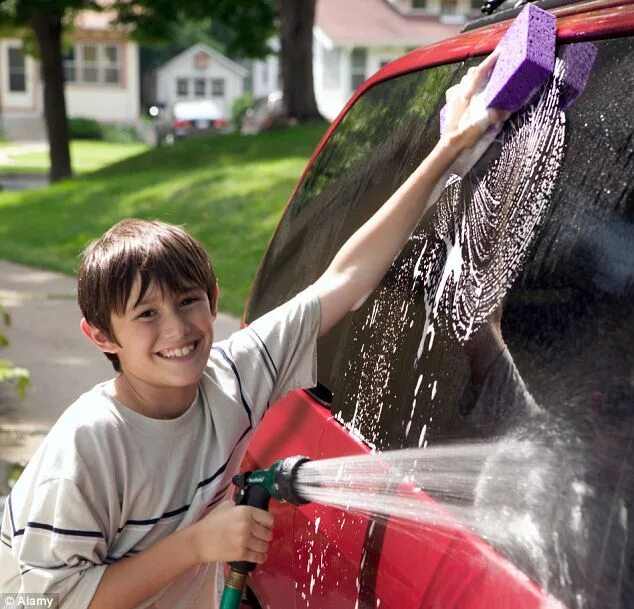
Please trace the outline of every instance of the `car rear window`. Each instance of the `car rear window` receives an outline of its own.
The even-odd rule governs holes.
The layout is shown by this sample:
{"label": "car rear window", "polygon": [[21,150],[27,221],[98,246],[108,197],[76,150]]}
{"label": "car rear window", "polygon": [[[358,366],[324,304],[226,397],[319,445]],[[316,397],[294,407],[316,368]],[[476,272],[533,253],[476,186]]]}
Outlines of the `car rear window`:
{"label": "car rear window", "polygon": [[[502,141],[466,179],[449,184],[435,208],[422,221],[380,285],[362,307],[345,318],[318,345],[318,382],[333,393],[332,411],[337,421],[371,446],[383,450],[503,436],[538,437],[549,447],[575,445],[584,457],[575,463],[562,459],[560,466],[561,485],[540,488],[540,493],[566,492],[555,512],[542,514],[544,526],[555,527],[545,550],[551,556],[575,555],[576,564],[565,564],[545,577],[537,571],[535,557],[507,553],[518,565],[572,606],[631,606],[631,586],[620,580],[631,558],[633,477],[627,474],[632,461],[634,402],[634,91],[633,38],[597,41],[597,58],[584,94],[564,114],[552,106],[558,96],[550,96],[513,117],[505,127]],[[394,192],[437,141],[444,93],[477,60],[409,73],[374,86],[357,101],[323,148],[285,212],[260,269],[247,310],[247,321],[256,318],[316,280],[348,237]],[[575,514],[584,516],[585,542],[574,529]]]}
{"label": "car rear window", "polygon": [[[632,50],[631,38],[598,42],[598,56],[585,94],[564,114],[560,149],[532,150],[533,157],[516,159],[515,167],[538,165],[543,170],[528,172],[527,189],[549,190],[539,221],[526,236],[522,259],[501,302],[501,332],[528,390],[538,403],[550,409],[560,409],[562,401],[587,406],[588,401],[601,402],[613,414],[626,396],[632,397],[632,297],[634,270],[632,255],[632,69],[627,59]],[[431,241],[441,219],[438,210],[426,216],[382,283],[360,310],[350,315],[319,344],[319,381],[334,393],[333,412],[342,423],[354,427],[368,443],[382,449],[418,445],[424,426],[427,441],[483,436],[483,431],[469,422],[458,407],[470,377],[470,361],[464,350],[464,334],[457,335],[447,306],[435,325],[434,347],[418,354],[426,321],[425,298],[415,276],[430,261],[420,254]],[[246,313],[250,320],[277,305],[316,279],[351,233],[390,196],[434,145],[439,133],[438,115],[447,88],[456,82],[475,61],[433,68],[400,76],[373,87],[355,104],[323,148],[285,212],[259,272]],[[500,174],[494,188],[501,198],[519,191],[506,186],[513,176]],[[466,184],[455,197],[473,199],[474,189]],[[500,250],[487,261],[490,265],[506,254]],[[518,129],[522,113],[506,129]],[[520,147],[509,152],[516,156],[528,149]],[[547,166],[558,163],[555,174]],[[411,416],[413,399],[418,401]]]}

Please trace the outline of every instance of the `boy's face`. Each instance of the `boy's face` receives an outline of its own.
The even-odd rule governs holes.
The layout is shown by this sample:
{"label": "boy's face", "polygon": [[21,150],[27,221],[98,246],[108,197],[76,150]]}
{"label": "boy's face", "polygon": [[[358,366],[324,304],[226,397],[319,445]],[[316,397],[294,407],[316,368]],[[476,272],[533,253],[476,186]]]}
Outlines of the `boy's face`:
{"label": "boy's face", "polygon": [[127,380],[139,390],[160,388],[164,390],[171,388],[179,390],[195,387],[203,374],[213,340],[213,326],[216,314],[211,312],[208,297],[204,290],[197,288],[181,293],[162,291],[157,284],[151,283],[141,301],[136,304],[140,290],[140,282],[137,278],[133,287],[124,314],[111,314],[111,322],[115,340],[110,342],[105,350],[116,354],[120,361],[121,369]]}

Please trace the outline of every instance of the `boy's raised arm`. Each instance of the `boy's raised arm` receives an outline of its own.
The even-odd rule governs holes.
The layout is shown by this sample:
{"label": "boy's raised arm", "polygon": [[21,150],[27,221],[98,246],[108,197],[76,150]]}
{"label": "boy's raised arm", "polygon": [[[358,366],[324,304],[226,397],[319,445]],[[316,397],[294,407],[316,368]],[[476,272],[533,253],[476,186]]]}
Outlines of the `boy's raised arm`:
{"label": "boy's raised arm", "polygon": [[485,118],[474,119],[467,109],[472,98],[485,84],[495,62],[495,56],[491,55],[476,68],[471,68],[461,82],[447,91],[447,118],[445,132],[437,145],[403,184],[371,218],[352,235],[339,251],[328,268],[313,286],[320,300],[321,314],[320,336],[326,332],[350,311],[359,307],[377,286],[405,244],[427,210],[434,202],[431,197],[433,191],[462,150],[472,147],[484,133],[490,125],[506,119],[508,114],[490,109]]}

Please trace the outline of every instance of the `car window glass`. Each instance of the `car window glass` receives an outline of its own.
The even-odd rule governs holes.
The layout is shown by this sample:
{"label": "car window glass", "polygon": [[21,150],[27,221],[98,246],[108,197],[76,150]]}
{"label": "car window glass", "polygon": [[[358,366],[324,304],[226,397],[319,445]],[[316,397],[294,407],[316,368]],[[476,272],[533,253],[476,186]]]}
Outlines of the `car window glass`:
{"label": "car window glass", "polygon": [[[245,319],[251,320],[280,304],[318,278],[341,246],[359,224],[370,216],[407,177],[417,162],[434,146],[438,127],[438,110],[444,99],[444,92],[453,80],[459,65],[439,67],[394,79],[371,89],[357,102],[322,149],[287,209],[266,254],[253,287]],[[340,339],[344,341],[350,320],[346,320],[320,341],[318,352],[319,381],[327,387],[332,387]]]}
{"label": "car window glass", "polygon": [[[554,513],[542,514],[554,531],[543,547],[546,554],[575,556],[575,563],[541,574],[535,559],[500,548],[529,574],[572,606],[580,606],[576,594],[590,574],[597,584],[586,606],[625,607],[628,587],[618,580],[630,555],[632,476],[627,476],[633,446],[634,362],[634,201],[633,193],[634,125],[632,38],[594,42],[599,50],[586,90],[573,106],[562,111],[560,73],[532,106],[514,116],[487,155],[464,180],[450,180],[433,212],[425,217],[375,293],[319,343],[318,380],[334,392],[332,410],[337,420],[370,445],[382,450],[495,437],[537,437],[551,451],[573,443],[584,457],[572,463],[564,454],[555,480],[520,500],[537,505],[544,494],[568,489]],[[357,102],[321,152],[284,215],[254,287],[249,316],[265,311],[316,279],[347,237],[384,202],[432,147],[438,136],[438,116],[444,92],[476,61],[401,76],[373,87]],[[578,518],[590,519],[581,528],[593,533],[584,546],[565,553],[579,542]]]}
{"label": "car window glass", "polygon": [[[524,237],[532,242],[521,253],[525,257],[505,281],[514,287],[503,296],[502,334],[533,397],[540,403],[549,401],[550,390],[538,378],[541,371],[530,365],[538,355],[562,353],[555,339],[579,334],[570,331],[577,313],[592,317],[588,299],[600,303],[599,293],[616,297],[611,282],[619,280],[631,289],[628,261],[617,249],[605,251],[611,243],[627,251],[631,213],[627,177],[630,167],[631,103],[627,87],[608,87],[611,78],[624,79],[623,63],[632,43],[628,40],[598,43],[599,53],[586,93],[565,113],[564,148],[560,150],[557,175],[547,179],[544,170],[529,175],[533,188],[553,188],[535,226]],[[412,289],[414,274],[421,271],[420,254],[431,228],[440,221],[437,213],[426,217],[377,291],[360,310],[350,315],[320,344],[319,379],[335,393],[333,410],[343,423],[354,427],[366,440],[380,448],[419,444],[422,432],[436,438],[481,436],[484,431],[468,421],[458,408],[471,374],[470,360],[464,349],[464,334],[459,338],[442,315],[434,329],[436,349],[425,349],[425,357],[418,356],[426,317],[424,296]],[[392,193],[435,142],[438,131],[438,112],[445,89],[465,72],[467,66],[444,66],[402,76],[375,86],[358,101],[322,150],[288,208],[269,249],[254,288],[247,319],[273,307],[318,277],[348,235]],[[447,211],[447,198],[473,198],[473,187],[449,186],[438,209]],[[548,165],[554,154],[551,147],[548,155],[531,159],[525,164]],[[366,375],[371,381],[362,397],[359,387]],[[611,91],[608,101],[602,101],[601,89]],[[497,181],[503,195],[506,178]],[[506,129],[518,131],[517,119]],[[592,382],[606,389],[596,377]],[[508,248],[508,240],[497,244]],[[584,257],[571,255],[582,250]],[[606,356],[603,366],[611,367]],[[380,361],[387,366],[382,374]]]}

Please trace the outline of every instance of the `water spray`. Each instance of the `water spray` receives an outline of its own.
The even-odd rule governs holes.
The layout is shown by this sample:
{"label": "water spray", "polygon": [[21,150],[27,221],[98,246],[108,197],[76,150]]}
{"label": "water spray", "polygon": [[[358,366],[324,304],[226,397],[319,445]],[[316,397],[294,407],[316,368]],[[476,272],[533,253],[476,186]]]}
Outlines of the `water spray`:
{"label": "water spray", "polygon": [[[435,447],[431,449],[406,449],[313,461],[303,456],[294,456],[277,461],[268,469],[246,472],[234,476],[232,480],[237,489],[236,504],[268,510],[270,499],[297,506],[313,502],[353,512],[381,522],[389,522],[404,533],[419,536],[426,526],[452,536],[463,526],[491,541],[500,536],[508,537],[508,528],[515,528],[515,521],[525,516],[522,510],[493,501],[488,505],[477,505],[478,486],[489,477],[491,465],[495,464],[494,480],[505,490],[517,487],[518,480],[527,479],[551,460],[548,452],[528,441],[513,441],[503,444],[502,458],[496,459],[501,443],[472,443]],[[229,562],[220,609],[238,609],[248,575],[257,564],[245,561]],[[416,523],[424,528],[408,528],[405,523]],[[500,507],[511,508],[502,519]],[[436,501],[423,498],[431,492]]]}
{"label": "water spray", "polygon": [[[583,602],[593,594],[588,583],[593,581],[592,561],[585,563],[586,547],[579,539],[604,539],[613,526],[627,539],[626,524],[614,523],[613,513],[625,500],[624,490],[607,502],[596,494],[586,471],[588,455],[574,445],[569,435],[552,423],[551,433],[542,439],[507,437],[484,442],[463,442],[418,449],[406,449],[315,460],[298,455],[277,461],[270,468],[235,475],[232,482],[239,488],[236,503],[268,510],[270,499],[297,506],[314,503],[364,517],[428,544],[433,543],[442,535],[451,538],[472,534],[491,545],[541,588],[543,595],[552,594],[572,607],[594,606]],[[253,562],[230,562],[220,609],[235,609],[239,607],[248,574],[257,566]],[[623,553],[610,562],[608,575],[624,572]],[[574,580],[566,570],[571,563],[581,570]],[[613,465],[608,461],[601,466],[602,472]],[[467,562],[473,558],[470,552],[463,556]]]}
{"label": "water spray", "polygon": [[[233,484],[239,489],[236,498],[236,505],[246,505],[268,511],[270,498],[296,506],[310,503],[297,490],[297,475],[301,466],[310,461],[307,457],[295,456],[277,461],[268,469],[242,473],[232,477]],[[238,609],[240,604],[248,573],[255,569],[256,564],[248,561],[229,562],[229,572],[225,580],[225,585],[219,609]]]}

